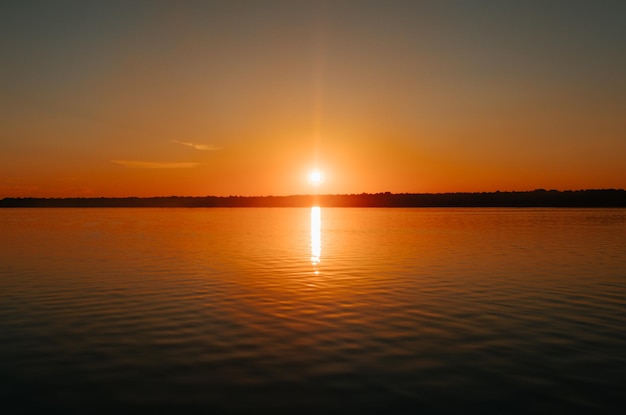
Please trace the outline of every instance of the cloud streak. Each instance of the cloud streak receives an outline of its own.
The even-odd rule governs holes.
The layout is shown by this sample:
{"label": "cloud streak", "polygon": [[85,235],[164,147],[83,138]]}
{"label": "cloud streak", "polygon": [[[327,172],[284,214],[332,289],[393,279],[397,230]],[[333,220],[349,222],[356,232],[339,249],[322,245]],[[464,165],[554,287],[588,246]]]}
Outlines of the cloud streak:
{"label": "cloud streak", "polygon": [[202,163],[190,162],[163,162],[145,161],[123,160],[110,160],[110,162],[127,167],[131,168],[152,169],[173,169],[190,168],[194,168],[200,165]]}
{"label": "cloud streak", "polygon": [[186,142],[175,140],[169,140],[172,142],[186,146],[191,147],[197,150],[208,151],[212,151],[220,149],[220,147],[215,146],[207,144],[201,144],[190,142]]}

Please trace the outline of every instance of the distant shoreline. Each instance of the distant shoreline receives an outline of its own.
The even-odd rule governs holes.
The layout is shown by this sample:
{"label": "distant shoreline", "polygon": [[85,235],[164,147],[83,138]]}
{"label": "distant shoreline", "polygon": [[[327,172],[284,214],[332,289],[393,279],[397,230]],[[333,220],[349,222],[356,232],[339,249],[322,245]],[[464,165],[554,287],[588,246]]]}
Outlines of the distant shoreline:
{"label": "distant shoreline", "polygon": [[5,198],[0,201],[0,208],[29,208],[146,207],[308,207],[315,205],[323,207],[626,207],[626,191],[622,189],[600,189],[564,191],[538,189],[533,191],[506,191],[471,193],[467,192],[451,193],[373,193],[330,195],[253,196],[204,196],[196,197],[174,196],[165,197],[77,198]]}

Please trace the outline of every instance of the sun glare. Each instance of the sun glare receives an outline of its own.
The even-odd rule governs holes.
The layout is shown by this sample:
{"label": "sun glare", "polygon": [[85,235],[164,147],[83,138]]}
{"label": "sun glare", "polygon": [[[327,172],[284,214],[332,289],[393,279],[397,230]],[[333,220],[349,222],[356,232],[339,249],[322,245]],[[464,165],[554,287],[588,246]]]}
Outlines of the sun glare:
{"label": "sun glare", "polygon": [[323,173],[319,170],[315,169],[315,170],[310,171],[307,176],[307,179],[310,184],[314,186],[318,186],[323,183],[325,178]]}

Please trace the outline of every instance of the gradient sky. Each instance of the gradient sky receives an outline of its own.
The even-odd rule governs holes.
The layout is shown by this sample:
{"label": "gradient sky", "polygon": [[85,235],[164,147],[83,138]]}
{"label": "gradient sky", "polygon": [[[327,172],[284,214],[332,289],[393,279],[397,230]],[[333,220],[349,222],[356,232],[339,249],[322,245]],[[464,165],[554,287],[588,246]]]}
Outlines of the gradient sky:
{"label": "gradient sky", "polygon": [[[43,196],[287,195],[308,193],[425,192],[608,188],[626,188],[626,2],[622,1],[153,1],[14,1],[0,2],[0,197]],[[316,190],[306,183],[306,174],[313,166],[324,170],[327,181]]]}

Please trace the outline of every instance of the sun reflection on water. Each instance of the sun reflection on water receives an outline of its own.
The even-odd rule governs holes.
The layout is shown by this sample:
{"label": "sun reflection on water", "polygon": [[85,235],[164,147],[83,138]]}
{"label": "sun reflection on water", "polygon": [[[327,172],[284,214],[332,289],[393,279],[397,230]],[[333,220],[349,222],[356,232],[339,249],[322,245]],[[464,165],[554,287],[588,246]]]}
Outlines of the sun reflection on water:
{"label": "sun reflection on water", "polygon": [[[311,208],[311,261],[313,266],[317,266],[320,262],[321,248],[321,210],[319,206],[315,206]],[[318,272],[316,269],[316,273]]]}

